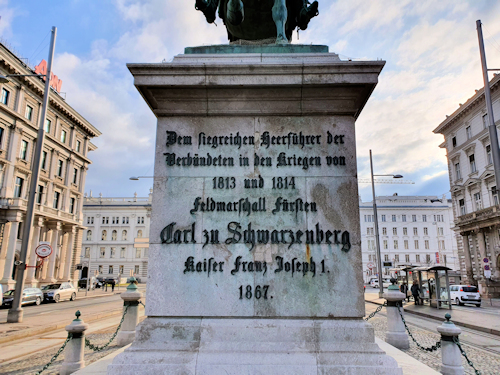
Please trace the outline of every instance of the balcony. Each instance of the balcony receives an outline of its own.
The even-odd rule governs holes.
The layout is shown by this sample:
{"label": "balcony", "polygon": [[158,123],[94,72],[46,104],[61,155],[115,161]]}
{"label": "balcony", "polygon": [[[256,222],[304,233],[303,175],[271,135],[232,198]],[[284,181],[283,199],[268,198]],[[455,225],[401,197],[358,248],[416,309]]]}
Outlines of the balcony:
{"label": "balcony", "polygon": [[457,217],[456,225],[460,227],[460,230],[464,230],[473,229],[476,227],[486,227],[491,225],[500,223],[500,206],[496,205],[497,206],[493,206],[467,214]]}
{"label": "balcony", "polygon": [[[73,222],[77,222],[81,224],[79,221],[79,213],[72,214],[65,212],[61,210],[38,204],[35,204],[35,214],[44,216],[55,219],[59,219],[68,220]],[[0,209],[16,209],[26,211],[27,207],[27,200],[20,198],[0,198]]]}

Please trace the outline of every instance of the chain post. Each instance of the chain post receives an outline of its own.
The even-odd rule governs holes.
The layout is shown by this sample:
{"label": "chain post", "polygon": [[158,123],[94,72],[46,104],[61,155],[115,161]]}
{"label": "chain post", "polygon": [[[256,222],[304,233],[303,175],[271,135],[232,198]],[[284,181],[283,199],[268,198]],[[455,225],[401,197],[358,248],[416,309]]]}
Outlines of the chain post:
{"label": "chain post", "polygon": [[441,349],[442,359],[441,372],[444,374],[455,374],[459,375],[464,374],[464,368],[462,365],[462,359],[460,353],[459,346],[455,345],[454,341],[460,336],[461,330],[450,320],[451,316],[448,312],[445,316],[446,320],[441,325],[437,327],[437,331],[441,334],[442,351]]}
{"label": "chain post", "polygon": [[408,349],[410,346],[408,336],[405,331],[405,327],[403,321],[404,314],[400,309],[402,306],[402,301],[407,297],[398,289],[400,288],[396,285],[397,279],[393,278],[391,280],[392,285],[389,286],[387,290],[383,295],[387,302],[387,325],[386,342],[391,345],[399,349]]}
{"label": "chain post", "polygon": [[68,337],[67,338],[63,344],[59,349],[57,352],[46,365],[42,366],[44,367],[39,371],[35,373],[35,375],[39,375],[50,367],[52,364],[59,356],[64,350],[69,341],[72,339],[72,334],[70,333],[68,333]]}
{"label": "chain post", "polygon": [[419,349],[424,351],[431,352],[438,350],[441,346],[441,341],[437,341],[435,345],[433,345],[430,347],[425,347],[419,344],[413,336],[407,325],[405,320],[401,311],[401,307],[398,306],[398,310],[401,317],[402,321],[409,336]]}
{"label": "chain post", "polygon": [[121,298],[123,299],[124,303],[124,308],[127,307],[128,309],[128,313],[124,321],[122,330],[118,333],[117,340],[117,346],[123,346],[127,345],[131,343],[135,340],[135,333],[136,327],[139,322],[139,304],[142,297],[142,293],[138,291],[137,282],[135,278],[131,276],[129,285],[127,288],[126,292],[121,294]]}
{"label": "chain post", "polygon": [[84,354],[84,344],[85,332],[89,326],[80,318],[81,314],[79,310],[75,312],[76,318],[67,326],[65,328],[72,337],[71,341],[70,341],[65,354],[64,359],[60,372],[61,375],[69,375],[85,367]]}

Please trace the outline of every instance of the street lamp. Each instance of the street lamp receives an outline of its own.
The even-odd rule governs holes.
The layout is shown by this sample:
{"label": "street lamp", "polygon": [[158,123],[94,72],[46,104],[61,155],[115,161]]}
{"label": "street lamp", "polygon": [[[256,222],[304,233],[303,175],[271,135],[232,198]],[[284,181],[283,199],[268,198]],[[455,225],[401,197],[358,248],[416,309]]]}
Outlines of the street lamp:
{"label": "street lamp", "polygon": [[376,245],[377,255],[377,267],[378,271],[379,291],[379,297],[382,298],[383,296],[383,289],[382,270],[382,266],[379,235],[378,220],[376,201],[374,182],[374,176],[390,176],[397,179],[404,177],[398,174],[374,175],[373,170],[372,154],[372,150],[370,150],[370,157],[371,177],[373,200],[373,206],[375,226]]}
{"label": "street lamp", "polygon": [[[38,129],[36,146],[32,169],[32,175],[30,183],[30,190],[29,194],[22,238],[20,257],[17,267],[16,282],[14,297],[11,308],[8,312],[7,319],[7,323],[20,323],[23,319],[23,310],[21,306],[22,297],[24,286],[24,279],[26,267],[26,261],[31,231],[34,219],[34,214],[35,198],[39,180],[41,154],[43,149],[44,139],[45,133],[44,129],[49,101],[50,85],[50,81],[57,29],[56,27],[52,27],[52,31],[50,47],[48,59],[47,70],[45,77],[45,88],[43,101],[42,112],[40,119],[40,124]],[[6,80],[8,76],[44,76],[42,75],[10,75],[0,77],[0,80]]]}

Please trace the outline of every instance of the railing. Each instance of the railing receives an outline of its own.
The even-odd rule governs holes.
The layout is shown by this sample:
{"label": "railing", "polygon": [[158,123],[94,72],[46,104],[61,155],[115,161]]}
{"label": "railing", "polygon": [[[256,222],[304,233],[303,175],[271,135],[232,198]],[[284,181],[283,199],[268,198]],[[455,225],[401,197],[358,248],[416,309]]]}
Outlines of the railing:
{"label": "railing", "polygon": [[499,216],[500,214],[500,207],[498,206],[492,206],[487,208],[463,215],[458,217],[457,224],[461,224],[469,222],[475,220],[482,220],[487,219],[491,217]]}

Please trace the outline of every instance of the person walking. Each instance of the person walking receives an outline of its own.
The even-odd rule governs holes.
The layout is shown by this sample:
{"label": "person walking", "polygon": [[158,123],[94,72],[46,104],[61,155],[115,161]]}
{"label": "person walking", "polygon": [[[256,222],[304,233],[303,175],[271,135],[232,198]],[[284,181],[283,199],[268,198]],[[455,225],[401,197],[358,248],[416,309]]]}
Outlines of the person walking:
{"label": "person walking", "polygon": [[112,290],[110,291],[114,292],[115,284],[115,280],[112,280],[111,285]]}
{"label": "person walking", "polygon": [[418,285],[414,280],[411,288],[411,292],[413,296],[415,303],[415,305],[419,305],[420,303],[420,299],[419,295],[420,289]]}
{"label": "person walking", "polygon": [[406,284],[407,283],[403,283],[400,287],[400,291],[405,295],[405,299],[406,299],[408,303],[409,301],[408,292],[408,288]]}

